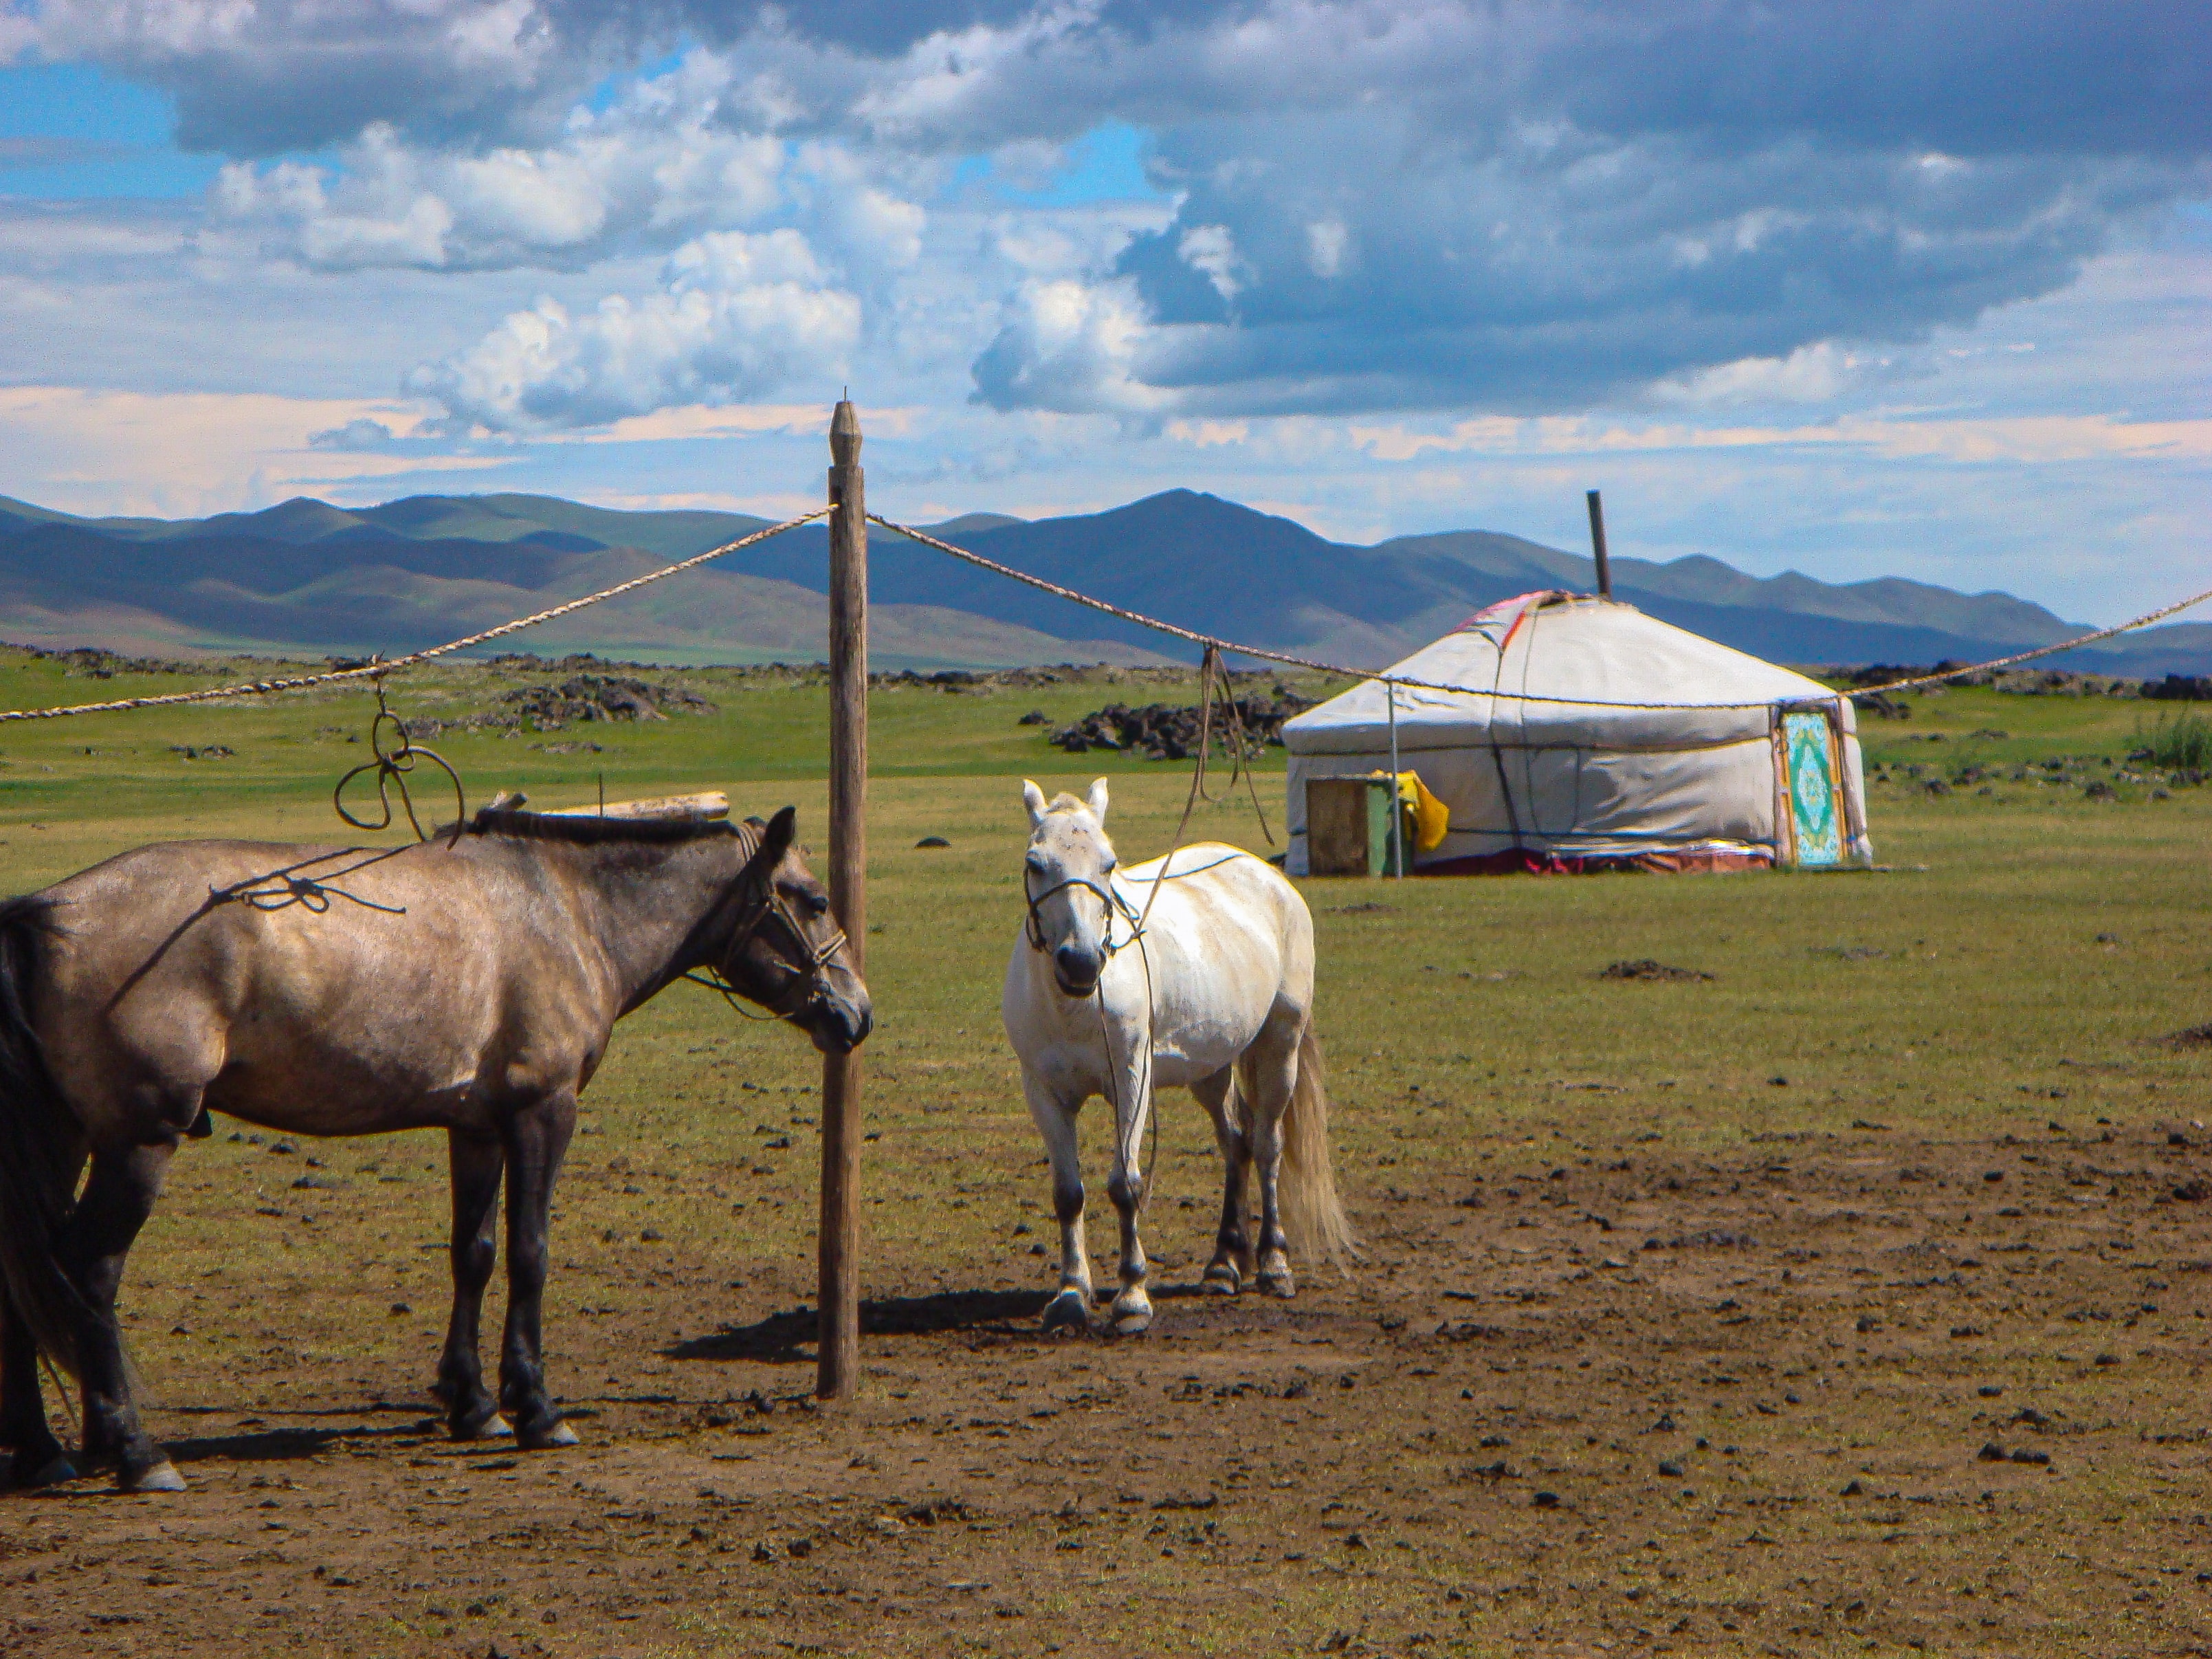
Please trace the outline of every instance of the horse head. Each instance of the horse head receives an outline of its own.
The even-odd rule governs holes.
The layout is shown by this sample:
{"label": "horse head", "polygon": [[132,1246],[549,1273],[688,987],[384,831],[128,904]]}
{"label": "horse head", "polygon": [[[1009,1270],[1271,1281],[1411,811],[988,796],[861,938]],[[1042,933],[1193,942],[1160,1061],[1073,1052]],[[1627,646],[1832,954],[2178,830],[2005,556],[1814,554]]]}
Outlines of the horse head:
{"label": "horse head", "polygon": [[1115,913],[1125,909],[1111,887],[1117,857],[1103,826],[1109,799],[1106,778],[1096,779],[1084,799],[1063,793],[1048,803],[1036,783],[1024,780],[1024,795],[1032,829],[1024,863],[1024,884],[1028,908],[1027,933],[1031,946],[1048,958],[1058,988],[1071,999],[1091,996],[1109,957],[1124,942],[1113,939]]}
{"label": "horse head", "polygon": [[873,1011],[867,989],[853,963],[846,936],[831,915],[829,895],[794,847],[795,807],[787,806],[768,822],[747,819],[745,838],[756,843],[731,891],[733,905],[729,936],[718,963],[722,977],[738,994],[805,1030],[823,1053],[847,1053],[858,1046],[872,1030]]}

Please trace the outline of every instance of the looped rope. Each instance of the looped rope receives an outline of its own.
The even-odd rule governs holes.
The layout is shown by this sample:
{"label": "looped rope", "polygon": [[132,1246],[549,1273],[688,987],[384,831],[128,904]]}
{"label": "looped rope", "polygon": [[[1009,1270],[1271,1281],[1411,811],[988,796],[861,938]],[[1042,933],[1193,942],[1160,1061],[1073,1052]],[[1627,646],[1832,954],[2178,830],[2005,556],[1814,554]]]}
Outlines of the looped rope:
{"label": "looped rope", "polygon": [[[349,826],[375,833],[392,827],[395,816],[390,793],[396,788],[401,807],[419,842],[430,839],[418,820],[407,782],[419,759],[427,759],[445,774],[453,787],[456,802],[453,834],[457,842],[467,818],[464,788],[456,769],[436,751],[411,744],[403,722],[389,708],[382,678],[375,681],[378,707],[370,728],[371,760],[346,772],[333,787],[332,805],[337,813]],[[343,803],[344,790],[353,780],[372,770],[377,775],[377,790],[382,817],[374,823],[355,816]],[[388,750],[385,747],[386,726],[397,739],[397,746]]]}
{"label": "looped rope", "polygon": [[385,904],[362,897],[334,884],[337,881],[398,855],[404,848],[389,848],[368,854],[342,867],[322,874],[302,873],[359,850],[319,854],[298,864],[225,887],[210,889],[210,903],[238,902],[266,913],[298,905],[313,914],[320,915],[331,910],[334,899],[341,899],[363,908],[392,915],[407,915],[406,907]]}

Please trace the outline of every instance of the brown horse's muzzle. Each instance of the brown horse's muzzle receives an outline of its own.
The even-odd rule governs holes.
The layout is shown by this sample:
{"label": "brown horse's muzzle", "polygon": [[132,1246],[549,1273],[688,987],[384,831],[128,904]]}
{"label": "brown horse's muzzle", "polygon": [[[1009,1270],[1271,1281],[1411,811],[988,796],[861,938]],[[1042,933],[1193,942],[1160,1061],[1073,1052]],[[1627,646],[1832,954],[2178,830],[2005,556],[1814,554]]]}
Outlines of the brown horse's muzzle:
{"label": "brown horse's muzzle", "polygon": [[841,975],[837,977],[849,981],[849,989],[831,985],[796,1020],[806,1030],[817,1049],[825,1054],[846,1054],[860,1047],[872,1030],[872,1004],[865,987],[855,975]]}

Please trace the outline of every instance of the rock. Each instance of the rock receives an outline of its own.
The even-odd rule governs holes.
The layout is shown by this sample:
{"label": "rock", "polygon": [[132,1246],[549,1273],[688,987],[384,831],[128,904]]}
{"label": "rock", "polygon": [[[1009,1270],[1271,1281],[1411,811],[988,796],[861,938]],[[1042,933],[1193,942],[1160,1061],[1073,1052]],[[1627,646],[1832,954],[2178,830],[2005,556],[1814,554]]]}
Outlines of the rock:
{"label": "rock", "polygon": [[2004,1448],[1996,1442],[1987,1442],[1981,1449],[1978,1455],[1978,1461],[1987,1462],[2002,1462],[2007,1461],[2009,1455]]}
{"label": "rock", "polygon": [[[1200,733],[1201,707],[1153,704],[1137,708],[1115,702],[1049,734],[1048,741],[1069,754],[1097,749],[1138,753],[1150,759],[1183,760],[1195,756]],[[1280,745],[1282,723],[1313,705],[1312,702],[1281,688],[1273,700],[1250,696],[1215,703],[1212,745],[1226,755],[1231,734],[1231,708],[1242,725],[1250,754],[1268,744]]]}
{"label": "rock", "polygon": [[2202,1202],[2212,1198],[2212,1185],[2200,1178],[2193,1178],[2179,1184],[2172,1190],[2174,1199],[2186,1202]]}
{"label": "rock", "polygon": [[1672,1460],[1662,1460],[1657,1466],[1657,1471],[1660,1475],[1672,1479],[1684,1479],[1685,1472],[1683,1466],[1678,1462]]}
{"label": "rock", "polygon": [[1048,723],[1048,716],[1041,709],[1032,709],[1019,718],[1017,724],[1024,726],[1044,725]]}
{"label": "rock", "polygon": [[1540,1490],[1534,1493],[1532,1501],[1534,1507],[1543,1509],[1553,1509],[1560,1507],[1561,1501],[1558,1495],[1551,1492]]}
{"label": "rock", "polygon": [[573,721],[645,721],[665,719],[671,714],[712,714],[716,705],[688,690],[629,678],[593,672],[575,675],[556,685],[527,686],[507,692],[501,701],[506,707],[448,719],[415,717],[402,721],[402,732],[411,740],[428,738],[449,731],[558,731]]}
{"label": "rock", "polygon": [[2162,681],[2143,681],[2138,693],[2142,698],[2151,700],[2196,701],[2212,700],[2212,677],[2193,676],[2168,673]]}
{"label": "rock", "polygon": [[920,839],[915,845],[916,849],[947,848],[951,843],[945,837],[932,835]]}
{"label": "rock", "polygon": [[1714,980],[1711,973],[1663,964],[1650,957],[1614,962],[1599,972],[1598,978],[1622,981],[1698,981]]}

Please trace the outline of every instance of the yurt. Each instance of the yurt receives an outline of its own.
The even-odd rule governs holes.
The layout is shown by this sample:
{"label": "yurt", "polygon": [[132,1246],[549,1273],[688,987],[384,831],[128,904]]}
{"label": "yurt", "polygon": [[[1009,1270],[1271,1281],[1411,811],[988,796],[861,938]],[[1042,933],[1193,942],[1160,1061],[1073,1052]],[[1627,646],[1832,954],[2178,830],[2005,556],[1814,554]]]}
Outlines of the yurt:
{"label": "yurt", "polygon": [[[1385,672],[1447,690],[1366,682],[1285,723],[1291,874],[1376,872],[1400,857],[1418,874],[1820,867],[1871,862],[1860,750],[1850,700],[1807,678],[1659,621],[1612,599],[1545,591],[1493,605]],[[1394,729],[1397,772],[1419,779],[1426,828],[1386,854],[1383,833],[1346,859],[1344,800],[1356,793],[1390,801]],[[1413,819],[1383,807],[1373,821],[1397,825]]]}

